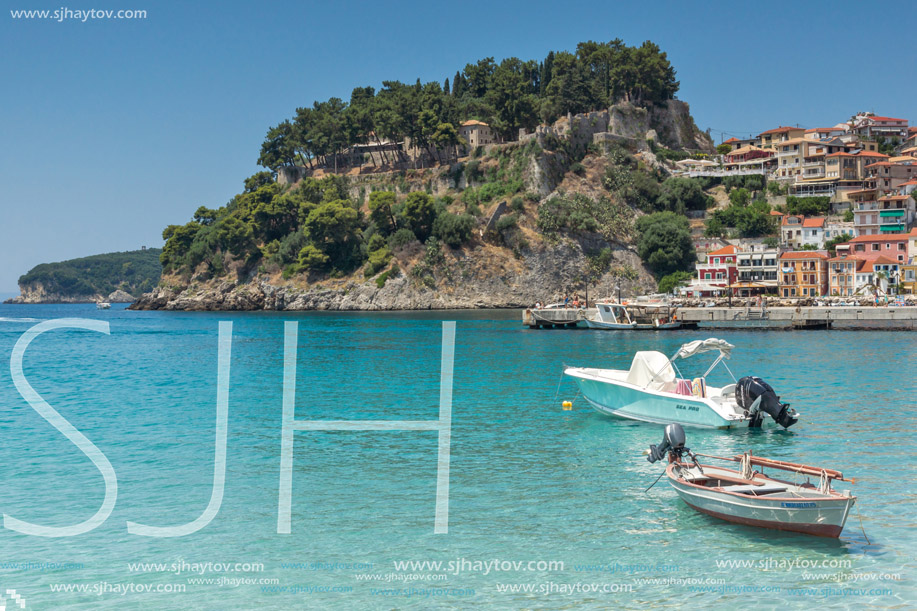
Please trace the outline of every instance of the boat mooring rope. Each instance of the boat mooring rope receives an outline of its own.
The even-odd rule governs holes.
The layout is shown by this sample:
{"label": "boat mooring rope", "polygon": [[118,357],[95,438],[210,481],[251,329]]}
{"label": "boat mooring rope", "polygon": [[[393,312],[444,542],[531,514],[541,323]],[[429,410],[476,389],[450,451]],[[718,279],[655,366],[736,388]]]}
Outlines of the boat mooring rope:
{"label": "boat mooring rope", "polygon": [[856,508],[859,523],[861,527],[861,531],[868,544],[872,545],[871,544],[865,532],[865,530],[863,526],[857,503]]}
{"label": "boat mooring rope", "polygon": [[666,472],[664,469],[657,478],[644,492],[647,493],[652,487],[656,485],[661,478]]}
{"label": "boat mooring rope", "polygon": [[567,366],[564,362],[561,367],[561,371],[557,387],[555,393],[553,400],[552,398],[551,406],[554,406],[559,395],[560,389],[563,382],[564,376],[564,372]]}

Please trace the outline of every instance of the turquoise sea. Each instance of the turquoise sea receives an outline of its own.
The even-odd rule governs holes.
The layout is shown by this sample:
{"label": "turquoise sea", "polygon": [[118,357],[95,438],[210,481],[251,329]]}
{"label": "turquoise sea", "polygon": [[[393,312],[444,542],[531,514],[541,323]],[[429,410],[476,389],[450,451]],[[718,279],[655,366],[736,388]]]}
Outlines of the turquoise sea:
{"label": "turquoise sea", "polygon": [[[99,311],[92,305],[0,306],[0,465],[2,514],[41,525],[63,526],[81,522],[96,513],[106,492],[102,476],[91,461],[26,403],[13,384],[9,364],[15,342],[37,322],[61,318],[94,318],[110,323],[110,333],[60,329],[37,336],[24,356],[24,375],[40,395],[105,454],[117,476],[117,501],[108,519],[88,534],[49,539],[0,528],[0,589],[13,609],[11,590],[31,609],[629,609],[694,607],[715,609],[914,608],[917,603],[917,471],[914,467],[917,333],[858,331],[684,331],[664,333],[527,330],[518,311],[370,313],[186,313]],[[561,401],[575,399],[576,386],[559,378],[563,364],[626,368],[635,350],[657,349],[671,355],[683,342],[718,335],[737,345],[729,365],[735,375],[759,375],[804,416],[790,431],[738,432],[688,430],[688,445],[696,451],[727,456],[750,449],[758,455],[835,468],[858,480],[852,487],[859,500],[839,541],[731,525],[697,513],[683,504],[664,480],[645,493],[663,468],[647,463],[642,451],[662,439],[662,427],[604,418],[577,397],[572,411],[561,410]],[[456,320],[448,534],[435,534],[437,433],[433,431],[297,431],[293,439],[292,534],[278,534],[284,321],[299,323],[295,419],[432,420],[438,419],[442,322]],[[219,321],[233,322],[225,489],[218,515],[203,529],[179,538],[150,538],[127,533],[126,521],[167,527],[194,521],[209,503],[213,478]]]}

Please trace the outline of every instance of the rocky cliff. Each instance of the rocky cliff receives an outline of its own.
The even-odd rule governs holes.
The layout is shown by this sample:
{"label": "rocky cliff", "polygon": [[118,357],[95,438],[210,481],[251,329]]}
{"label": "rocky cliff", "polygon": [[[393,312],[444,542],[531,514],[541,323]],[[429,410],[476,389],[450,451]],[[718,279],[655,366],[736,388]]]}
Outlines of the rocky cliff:
{"label": "rocky cliff", "polygon": [[54,304],[77,303],[93,303],[101,301],[112,303],[134,303],[135,297],[120,289],[106,295],[101,293],[89,294],[77,294],[49,291],[42,283],[34,283],[20,287],[20,295],[9,299],[4,302],[10,304]]}
{"label": "rocky cliff", "polygon": [[[615,295],[619,283],[623,294],[639,294],[655,289],[655,282],[649,274],[637,270],[631,279],[620,278],[613,273],[606,274],[595,284],[588,287],[581,279],[588,262],[581,243],[570,240],[535,248],[519,258],[505,255],[505,249],[481,243],[466,251],[451,251],[446,254],[445,261],[434,269],[432,276],[422,279],[403,273],[388,279],[381,288],[375,280],[357,281],[353,279],[307,286],[275,277],[254,279],[248,282],[236,283],[222,279],[185,283],[164,278],[163,285],[139,299],[130,309],[199,310],[403,310],[530,307],[537,301],[553,302],[575,292],[584,297],[587,289],[590,299]],[[627,248],[619,248],[613,252],[615,261],[634,270],[643,269],[638,256]]]}

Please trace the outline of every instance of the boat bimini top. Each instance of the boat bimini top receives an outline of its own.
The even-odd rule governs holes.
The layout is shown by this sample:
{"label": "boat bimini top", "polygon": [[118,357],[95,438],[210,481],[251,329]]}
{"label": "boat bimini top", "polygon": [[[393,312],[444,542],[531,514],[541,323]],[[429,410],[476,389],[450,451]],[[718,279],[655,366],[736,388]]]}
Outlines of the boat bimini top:
{"label": "boat bimini top", "polygon": [[735,383],[736,379],[724,362],[729,357],[734,346],[724,340],[713,338],[709,338],[705,340],[696,340],[682,345],[670,359],[658,351],[639,351],[635,355],[626,379],[628,383],[645,388],[661,389],[683,377],[674,362],[680,358],[686,358],[710,351],[719,351],[719,355],[703,375],[704,379],[721,361]]}

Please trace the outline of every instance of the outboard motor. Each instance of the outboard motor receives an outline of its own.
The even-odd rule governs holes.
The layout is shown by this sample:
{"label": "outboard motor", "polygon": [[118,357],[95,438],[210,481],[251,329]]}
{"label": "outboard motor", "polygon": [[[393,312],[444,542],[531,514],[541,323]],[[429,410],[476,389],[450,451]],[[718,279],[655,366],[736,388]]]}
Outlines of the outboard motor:
{"label": "outboard motor", "polygon": [[736,400],[738,404],[752,419],[749,425],[752,428],[760,428],[765,413],[769,415],[780,425],[787,428],[797,422],[795,410],[789,408],[789,404],[780,402],[780,398],[768,384],[758,377],[746,376],[737,381],[735,391]]}
{"label": "outboard motor", "polygon": [[666,426],[664,432],[664,437],[662,443],[658,445],[651,445],[647,460],[651,463],[661,460],[670,452],[680,458],[682,454],[686,451],[685,445],[686,437],[683,429],[679,424],[673,423]]}

